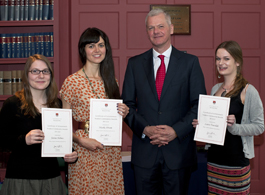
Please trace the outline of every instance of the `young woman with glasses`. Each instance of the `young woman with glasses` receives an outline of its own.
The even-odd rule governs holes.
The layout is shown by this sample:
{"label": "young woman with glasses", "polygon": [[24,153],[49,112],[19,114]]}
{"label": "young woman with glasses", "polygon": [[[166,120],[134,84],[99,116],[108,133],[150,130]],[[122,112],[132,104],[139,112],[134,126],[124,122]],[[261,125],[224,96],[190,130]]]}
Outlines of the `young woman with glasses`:
{"label": "young woman with glasses", "polygon": [[[65,187],[61,177],[57,158],[53,158],[41,157],[41,144],[43,141],[45,136],[42,131],[41,112],[41,108],[60,108],[62,105],[61,101],[57,98],[58,92],[57,86],[54,79],[54,73],[51,65],[46,57],[38,54],[36,54],[27,58],[22,79],[24,88],[13,96],[7,99],[3,104],[0,114],[0,142],[1,146],[9,149],[11,153],[7,166],[6,175],[0,194],[3,195],[29,195],[44,194],[57,195],[66,194]],[[65,155],[64,160],[67,162],[74,162],[77,158],[77,153],[73,151],[73,153]]]}

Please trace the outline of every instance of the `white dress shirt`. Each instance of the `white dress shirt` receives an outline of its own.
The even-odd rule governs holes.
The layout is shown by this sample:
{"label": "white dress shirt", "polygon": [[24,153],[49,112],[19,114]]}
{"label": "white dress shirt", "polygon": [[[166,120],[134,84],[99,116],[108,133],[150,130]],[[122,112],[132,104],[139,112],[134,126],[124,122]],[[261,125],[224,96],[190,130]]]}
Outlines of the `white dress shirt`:
{"label": "white dress shirt", "polygon": [[161,59],[157,56],[162,55],[166,56],[164,57],[164,61],[166,69],[167,72],[169,62],[172,49],[172,46],[170,46],[166,51],[161,54],[156,51],[153,48],[153,56],[154,72],[154,76],[155,80],[156,78],[157,71],[161,63]]}

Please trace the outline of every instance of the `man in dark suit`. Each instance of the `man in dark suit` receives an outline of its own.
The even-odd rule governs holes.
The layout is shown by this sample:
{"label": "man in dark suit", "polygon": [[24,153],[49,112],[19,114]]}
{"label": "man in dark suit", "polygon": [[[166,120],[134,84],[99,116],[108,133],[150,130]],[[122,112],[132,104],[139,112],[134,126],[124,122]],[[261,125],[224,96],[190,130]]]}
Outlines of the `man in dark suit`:
{"label": "man in dark suit", "polygon": [[[188,193],[188,186],[191,173],[197,163],[196,152],[196,144],[193,140],[194,136],[194,129],[191,124],[193,119],[197,117],[197,113],[199,94],[206,94],[203,74],[197,57],[183,52],[179,51],[171,45],[171,34],[173,34],[173,27],[170,16],[159,9],[150,11],[146,18],[146,29],[153,48],[144,53],[129,59],[124,81],[122,98],[124,102],[131,109],[125,120],[133,132],[132,151],[132,162],[134,169],[137,195],[152,195],[164,193],[164,195],[184,195]],[[160,65],[163,61],[165,68],[166,76],[158,79],[162,82],[162,93],[157,88],[161,83],[156,84]],[[164,60],[161,58],[157,55],[164,55]]]}

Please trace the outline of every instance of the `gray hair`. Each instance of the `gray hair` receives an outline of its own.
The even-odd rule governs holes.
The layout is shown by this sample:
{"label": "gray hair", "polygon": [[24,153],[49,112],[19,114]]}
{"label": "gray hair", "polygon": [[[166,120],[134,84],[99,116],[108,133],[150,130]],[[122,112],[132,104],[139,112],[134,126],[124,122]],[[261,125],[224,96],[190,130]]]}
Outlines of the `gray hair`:
{"label": "gray hair", "polygon": [[151,17],[158,15],[162,13],[165,15],[166,21],[170,26],[171,24],[171,17],[168,13],[163,10],[159,8],[157,9],[152,9],[147,15],[145,19],[145,23],[147,26],[147,20],[150,16]]}

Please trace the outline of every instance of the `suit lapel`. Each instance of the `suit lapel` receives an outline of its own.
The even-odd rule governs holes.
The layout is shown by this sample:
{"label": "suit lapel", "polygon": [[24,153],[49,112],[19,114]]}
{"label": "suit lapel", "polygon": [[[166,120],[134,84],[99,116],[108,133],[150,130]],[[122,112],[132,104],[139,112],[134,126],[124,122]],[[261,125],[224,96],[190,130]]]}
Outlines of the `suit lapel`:
{"label": "suit lapel", "polygon": [[177,75],[177,71],[179,71],[179,66],[178,59],[180,56],[178,52],[179,52],[178,50],[173,47],[172,48],[172,52],[171,54],[169,63],[165,78],[163,86],[161,95],[160,100],[162,100],[164,95],[165,95],[168,88],[172,79]]}
{"label": "suit lapel", "polygon": [[143,66],[146,74],[146,76],[148,80],[149,84],[154,96],[155,96],[158,101],[158,97],[156,89],[154,75],[153,58],[152,49],[148,51],[151,51],[147,53],[144,64]]}

